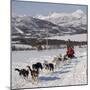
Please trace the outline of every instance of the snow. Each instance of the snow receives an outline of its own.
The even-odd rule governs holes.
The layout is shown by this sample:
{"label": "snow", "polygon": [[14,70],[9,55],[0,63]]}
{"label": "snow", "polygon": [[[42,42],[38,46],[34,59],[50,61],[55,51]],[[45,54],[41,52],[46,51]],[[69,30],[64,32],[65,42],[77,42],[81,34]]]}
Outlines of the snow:
{"label": "snow", "polygon": [[16,26],[15,28],[19,33],[23,34],[24,32],[18,28]]}
{"label": "snow", "polygon": [[[87,83],[87,72],[86,71],[87,71],[87,67],[86,64],[88,63],[86,61],[87,58],[85,57],[78,59],[79,63],[74,63],[74,67],[71,72],[69,72],[65,79],[63,80],[64,82],[61,83],[64,84],[68,85],[69,84],[69,85],[81,85],[81,84],[86,84]],[[82,54],[83,55],[83,54]],[[81,59],[82,59],[82,60]],[[81,61],[80,61],[81,60]],[[76,64],[76,65],[75,64]]]}
{"label": "snow", "polygon": [[52,39],[61,40],[66,40],[66,42],[69,38],[71,41],[87,41],[87,34],[74,34],[76,35],[71,35],[59,36],[48,37],[48,39]]}
{"label": "snow", "polygon": [[32,49],[34,48],[30,45],[22,44],[16,44],[20,42],[18,41],[12,41],[13,44],[11,45],[13,46],[17,49]]}
{"label": "snow", "polygon": [[14,69],[17,67],[18,68],[26,68],[26,65],[30,65],[31,67],[32,63],[35,63],[39,61],[42,62],[45,60],[49,61],[47,62],[52,62],[53,58],[61,53],[62,54],[64,55],[66,50],[67,49],[56,49],[48,50],[38,51],[34,50],[28,51],[13,51],[12,54],[12,87],[13,89],[20,88],[29,88],[40,87],[57,86],[74,85],[88,84],[87,83],[87,55],[86,51],[87,53],[87,48],[85,47],[81,48],[77,47],[75,47],[75,56],[79,57],[77,58],[75,58],[71,60],[66,61],[68,62],[61,63],[59,67],[57,68],[55,68],[54,72],[45,72],[44,70],[40,71],[39,79],[38,83],[36,83],[32,84],[31,80],[31,76],[29,76],[28,80],[23,78],[24,77],[20,77],[16,71],[15,73]]}
{"label": "snow", "polygon": [[55,18],[59,17],[58,18],[62,16],[68,16],[72,15],[76,17],[81,17],[79,16],[84,15],[84,12],[80,9],[77,10],[71,13],[61,13],[63,12],[59,13],[55,12],[51,13],[48,13],[50,14],[46,16],[40,15],[36,16],[37,18],[44,19]]}
{"label": "snow", "polygon": [[72,15],[78,17],[79,18],[84,15],[84,12],[80,9],[76,10],[76,11],[72,13]]}
{"label": "snow", "polygon": [[63,12],[60,13],[54,12],[46,16],[41,15],[36,17],[37,18],[44,20],[50,21],[51,22],[60,26],[64,26],[64,27],[68,26],[66,27],[71,26],[77,27],[75,26],[80,26],[81,24],[86,25],[87,21],[86,16],[86,14],[80,9],[77,10],[73,12],[67,13],[61,13]]}

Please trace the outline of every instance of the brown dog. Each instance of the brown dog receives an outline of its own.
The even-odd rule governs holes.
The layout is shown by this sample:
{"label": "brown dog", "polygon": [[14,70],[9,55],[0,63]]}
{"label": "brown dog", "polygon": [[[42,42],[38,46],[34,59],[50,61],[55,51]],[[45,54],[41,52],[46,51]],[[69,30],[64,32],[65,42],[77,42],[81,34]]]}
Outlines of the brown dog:
{"label": "brown dog", "polygon": [[37,69],[33,70],[29,67],[31,66],[27,66],[31,73],[32,79],[33,81],[37,81],[38,79],[39,74],[39,70],[38,69],[36,70]]}

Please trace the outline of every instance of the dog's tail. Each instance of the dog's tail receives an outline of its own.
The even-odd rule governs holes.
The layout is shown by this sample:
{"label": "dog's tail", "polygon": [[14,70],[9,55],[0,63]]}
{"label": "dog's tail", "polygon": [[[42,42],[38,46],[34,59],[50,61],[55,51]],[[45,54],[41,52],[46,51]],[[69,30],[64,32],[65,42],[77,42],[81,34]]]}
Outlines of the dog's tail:
{"label": "dog's tail", "polygon": [[20,69],[16,68],[15,67],[15,71],[21,72],[20,71]]}

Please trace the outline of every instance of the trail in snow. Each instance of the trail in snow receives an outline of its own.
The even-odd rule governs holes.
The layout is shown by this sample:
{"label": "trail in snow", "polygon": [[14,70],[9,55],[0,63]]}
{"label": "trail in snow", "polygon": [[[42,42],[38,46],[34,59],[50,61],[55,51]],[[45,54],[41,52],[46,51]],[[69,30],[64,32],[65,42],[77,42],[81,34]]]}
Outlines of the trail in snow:
{"label": "trail in snow", "polygon": [[[12,87],[13,89],[18,88],[28,88],[41,87],[56,86],[72,85],[88,84],[87,83],[87,57],[86,48],[76,48],[75,50],[77,51],[76,54],[76,56],[79,58],[75,58],[71,60],[66,61],[68,62],[61,63],[59,67],[54,70],[54,72],[50,73],[51,72],[40,71],[39,79],[38,83],[32,84],[31,80],[31,76],[29,76],[28,81],[26,78],[26,80],[22,77],[19,76],[17,72],[14,71],[14,68],[18,67],[19,68],[26,68],[26,65],[32,65],[32,63],[37,62],[37,61],[40,57],[36,56],[38,59],[33,59],[35,60],[31,62],[30,60],[30,62],[28,61],[24,62],[26,61],[23,61],[27,59],[22,57],[24,60],[20,62],[21,61],[17,62],[18,61],[13,62],[12,67]],[[55,52],[52,55],[52,53],[50,54],[50,51],[45,51],[49,53],[46,54],[47,55],[49,54],[49,57],[51,54],[51,58]],[[61,52],[59,50],[55,50],[59,53]],[[60,50],[64,53],[65,50]],[[32,57],[28,57],[29,53],[28,55],[26,54],[29,59],[30,58]],[[43,57],[42,60],[40,59],[41,62],[43,62]],[[42,55],[43,55],[46,53],[43,51],[44,54],[41,54]],[[22,58],[17,58],[18,60]],[[17,53],[12,53],[15,54]],[[33,57],[33,52],[32,55]],[[78,51],[76,50],[78,49]],[[40,56],[40,52],[39,54]],[[16,57],[15,55],[14,57]],[[50,58],[49,59],[50,61]]]}

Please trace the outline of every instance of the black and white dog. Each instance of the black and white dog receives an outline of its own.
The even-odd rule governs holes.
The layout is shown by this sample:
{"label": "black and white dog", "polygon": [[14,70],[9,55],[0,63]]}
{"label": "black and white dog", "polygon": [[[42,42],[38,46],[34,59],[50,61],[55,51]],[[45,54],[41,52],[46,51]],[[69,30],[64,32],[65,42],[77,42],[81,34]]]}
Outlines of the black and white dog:
{"label": "black and white dog", "polygon": [[52,63],[45,63],[43,64],[45,69],[50,71],[54,71],[54,64]]}
{"label": "black and white dog", "polygon": [[32,68],[33,70],[38,69],[38,70],[41,69],[42,70],[43,68],[42,64],[40,62],[36,62],[38,63],[32,65]]}
{"label": "black and white dog", "polygon": [[27,77],[28,79],[29,71],[25,69],[21,69],[15,68],[15,71],[18,71],[20,76],[23,76],[24,78]]}

